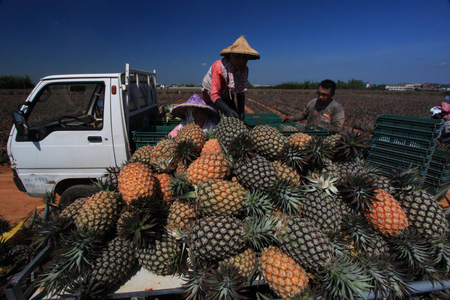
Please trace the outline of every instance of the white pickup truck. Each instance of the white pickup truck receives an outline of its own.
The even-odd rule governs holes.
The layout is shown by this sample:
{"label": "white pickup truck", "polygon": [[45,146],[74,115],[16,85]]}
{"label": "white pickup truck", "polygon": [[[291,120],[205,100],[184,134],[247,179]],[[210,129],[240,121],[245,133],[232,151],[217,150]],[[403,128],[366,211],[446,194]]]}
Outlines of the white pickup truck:
{"label": "white pickup truck", "polygon": [[92,193],[91,181],[105,176],[107,167],[119,166],[129,159],[135,148],[132,137],[132,131],[150,124],[158,113],[156,82],[156,73],[132,69],[127,63],[125,73],[62,75],[48,76],[41,79],[19,110],[12,113],[14,124],[8,140],[7,150],[14,176],[15,183],[19,190],[33,197],[46,197],[49,192],[61,195],[60,202],[64,205],[79,197],[84,197]]}

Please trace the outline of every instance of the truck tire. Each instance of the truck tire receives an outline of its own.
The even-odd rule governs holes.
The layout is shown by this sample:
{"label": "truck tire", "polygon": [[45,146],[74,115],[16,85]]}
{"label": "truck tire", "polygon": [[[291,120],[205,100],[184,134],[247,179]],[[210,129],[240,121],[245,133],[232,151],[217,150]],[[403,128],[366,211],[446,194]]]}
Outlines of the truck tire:
{"label": "truck tire", "polygon": [[63,192],[59,200],[59,207],[61,210],[63,209],[71,203],[80,198],[83,198],[88,197],[94,194],[95,193],[95,189],[93,186],[80,184],[81,185],[75,185],[69,188]]}

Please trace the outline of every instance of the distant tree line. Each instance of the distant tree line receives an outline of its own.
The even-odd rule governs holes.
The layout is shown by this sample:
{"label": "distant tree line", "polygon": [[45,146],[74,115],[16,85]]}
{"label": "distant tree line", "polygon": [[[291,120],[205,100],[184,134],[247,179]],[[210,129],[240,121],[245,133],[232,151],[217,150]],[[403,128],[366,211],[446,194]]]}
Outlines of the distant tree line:
{"label": "distant tree line", "polygon": [[[366,84],[361,80],[351,79],[346,82],[339,80],[336,83],[338,90],[367,90],[365,89],[374,90],[385,90],[386,84],[377,85],[373,84],[369,87],[366,87]],[[305,81],[301,83],[299,82],[288,82],[277,85],[266,87],[259,87],[257,88],[280,89],[317,89],[320,83],[320,82]],[[249,88],[254,88],[254,86],[249,84]]]}
{"label": "distant tree line", "polygon": [[1,76],[0,77],[0,89],[27,89],[34,88],[35,85],[32,83],[30,77],[26,74],[24,77],[12,75],[3,75]]}

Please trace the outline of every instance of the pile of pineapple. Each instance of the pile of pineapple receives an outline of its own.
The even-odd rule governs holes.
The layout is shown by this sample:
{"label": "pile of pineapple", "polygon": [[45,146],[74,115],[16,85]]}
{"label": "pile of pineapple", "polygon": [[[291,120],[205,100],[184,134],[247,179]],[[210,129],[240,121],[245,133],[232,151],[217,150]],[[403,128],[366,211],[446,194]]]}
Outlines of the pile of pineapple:
{"label": "pile of pineapple", "polygon": [[[39,218],[33,227],[33,246],[36,251],[50,244],[54,251],[38,280],[50,295],[64,294],[79,297],[101,297],[120,285],[133,266],[138,265],[160,276],[180,276],[185,280],[183,297],[187,299],[231,299],[245,297],[255,298],[314,299],[320,295],[324,299],[357,299],[370,293],[386,297],[410,299],[412,293],[411,282],[421,280],[441,281],[450,274],[450,256],[449,227],[444,212],[434,197],[420,188],[420,180],[415,169],[395,170],[387,177],[376,167],[363,160],[368,146],[363,142],[367,137],[359,132],[345,131],[322,140],[299,132],[287,137],[272,127],[262,124],[249,129],[240,119],[223,117],[214,131],[205,132],[195,124],[183,126],[175,139],[166,138],[155,145],[140,147],[124,166],[107,168],[107,181],[97,183],[99,191],[90,197],[81,199],[60,210],[55,209],[49,218]],[[271,291],[249,288],[263,279]]]}

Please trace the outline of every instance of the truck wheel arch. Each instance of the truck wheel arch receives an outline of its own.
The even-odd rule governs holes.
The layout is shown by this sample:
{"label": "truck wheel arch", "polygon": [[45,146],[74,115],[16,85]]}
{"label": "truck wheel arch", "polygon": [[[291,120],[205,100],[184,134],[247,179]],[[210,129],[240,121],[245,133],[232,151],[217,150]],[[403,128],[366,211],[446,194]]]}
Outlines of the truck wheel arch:
{"label": "truck wheel arch", "polygon": [[91,184],[77,184],[79,185],[74,185],[68,188],[62,193],[60,198],[59,201],[59,205],[60,209],[63,209],[71,203],[80,198],[84,198],[93,195],[96,191],[95,187]]}

